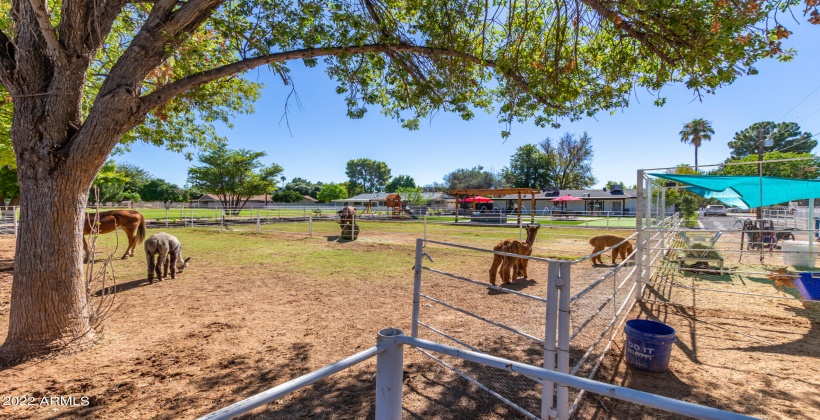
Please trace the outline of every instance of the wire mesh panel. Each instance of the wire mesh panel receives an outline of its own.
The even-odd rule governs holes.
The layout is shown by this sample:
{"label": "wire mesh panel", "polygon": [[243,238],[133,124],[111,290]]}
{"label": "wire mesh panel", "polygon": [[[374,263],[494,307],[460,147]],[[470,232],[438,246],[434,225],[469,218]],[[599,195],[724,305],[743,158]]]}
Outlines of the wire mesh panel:
{"label": "wire mesh panel", "polygon": [[[419,293],[418,337],[435,341],[440,341],[458,347],[539,366],[543,365],[546,310],[546,263],[542,261],[528,261],[528,279],[520,278],[511,284],[495,287],[487,283],[488,269],[494,260],[491,251],[437,242],[433,244],[429,243],[424,251],[435,262],[425,261],[423,265],[423,281]],[[444,366],[510,406],[521,416],[529,418],[540,418],[542,390],[540,381],[517,373],[484,368],[471,362],[448,356],[431,356]],[[459,266],[465,274],[453,274]]]}

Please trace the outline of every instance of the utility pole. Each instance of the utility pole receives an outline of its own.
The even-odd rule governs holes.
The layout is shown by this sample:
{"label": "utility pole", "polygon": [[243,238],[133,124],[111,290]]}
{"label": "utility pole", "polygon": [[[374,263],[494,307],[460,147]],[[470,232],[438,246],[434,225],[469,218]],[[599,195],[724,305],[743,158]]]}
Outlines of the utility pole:
{"label": "utility pole", "polygon": [[764,132],[763,128],[759,128],[758,133],[758,162],[758,174],[760,178],[760,193],[761,205],[758,209],[757,214],[757,220],[762,219],[762,195],[763,191],[762,180],[763,173],[762,168],[763,153],[764,137]]}

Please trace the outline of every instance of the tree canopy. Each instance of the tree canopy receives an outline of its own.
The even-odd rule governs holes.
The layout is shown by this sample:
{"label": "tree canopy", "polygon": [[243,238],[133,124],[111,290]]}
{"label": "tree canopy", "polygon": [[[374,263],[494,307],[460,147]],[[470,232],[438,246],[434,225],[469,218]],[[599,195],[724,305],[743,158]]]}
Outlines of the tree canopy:
{"label": "tree canopy", "polygon": [[294,191],[298,193],[302,196],[308,196],[316,198],[323,185],[323,182],[314,183],[307,180],[303,178],[297,177],[293,179],[285,186],[285,190],[289,190]]}
{"label": "tree canopy", "polygon": [[681,142],[693,145],[695,149],[695,158],[694,167],[696,171],[698,167],[698,148],[702,145],[703,141],[707,141],[711,140],[711,136],[715,133],[710,121],[701,118],[697,118],[688,123],[685,124],[679,134],[681,137]]}
{"label": "tree canopy", "polygon": [[185,190],[174,184],[168,182],[162,179],[152,179],[145,184],[144,184],[140,190],[141,199],[145,201],[160,201],[164,203],[179,202],[188,201],[188,195]]}
{"label": "tree canopy", "polygon": [[303,195],[295,191],[291,190],[282,190],[271,193],[271,202],[282,203],[294,203],[302,201],[305,197]]}
{"label": "tree canopy", "polygon": [[351,195],[355,195],[359,193],[370,193],[380,191],[384,188],[391,176],[391,171],[385,162],[378,161],[366,158],[361,158],[348,161],[346,165],[346,174],[348,177],[348,190]]}
{"label": "tree canopy", "polygon": [[554,143],[549,137],[538,144],[546,156],[549,164],[547,169],[552,186],[562,189],[582,189],[587,188],[595,184],[596,180],[592,172],[591,160],[593,156],[592,139],[585,131],[579,138],[567,132]]}
{"label": "tree canopy", "polygon": [[[769,176],[802,179],[817,179],[820,175],[820,161],[809,153],[779,152],[776,151],[765,153],[763,157],[764,162],[768,160],[775,160],[801,158],[810,158],[806,160],[799,160],[780,162],[764,163],[762,166],[764,176]],[[721,167],[720,173],[724,175],[733,175],[758,176],[758,165],[750,164],[744,165],[733,165]],[[757,162],[758,158],[757,154],[746,156],[740,159],[727,161],[727,163],[742,162]]]}
{"label": "tree canopy", "polygon": [[[125,193],[137,194],[141,195],[143,187],[155,178],[147,171],[133,164],[127,163],[118,163],[118,170],[125,175],[128,179],[125,184],[124,189]],[[147,200],[151,202],[156,200]]]}
{"label": "tree canopy", "polygon": [[325,203],[331,202],[332,200],[343,199],[348,197],[347,188],[343,185],[338,184],[334,183],[329,183],[323,185],[317,195],[317,198],[320,202]]}
{"label": "tree canopy", "polygon": [[810,153],[817,145],[817,141],[812,138],[812,134],[807,132],[801,132],[799,124],[792,122],[786,122],[776,123],[767,121],[755,123],[740,132],[735,133],[733,140],[728,143],[731,150],[731,155],[729,159],[738,159],[750,155],[757,155],[761,129],[763,134],[763,139],[772,139],[772,146],[763,146],[764,153],[774,151],[801,153]]}
{"label": "tree canopy", "polygon": [[259,160],[267,153],[243,149],[235,150],[228,149],[225,145],[219,145],[198,156],[201,166],[194,166],[188,169],[188,180],[191,186],[198,188],[205,192],[217,195],[225,208],[237,211],[244,207],[250,197],[268,193],[275,190],[278,177],[284,169],[275,163],[265,167]]}
{"label": "tree canopy", "polygon": [[399,192],[400,189],[406,189],[413,190],[417,188],[415,181],[411,176],[405,175],[399,175],[394,177],[389,181],[385,187],[385,192],[392,193]]}
{"label": "tree canopy", "polygon": [[103,203],[106,202],[121,202],[124,198],[124,189],[126,184],[129,180],[128,176],[117,168],[117,164],[112,160],[108,160],[104,165],[92,184],[92,189],[95,187],[98,195],[92,194],[90,198],[97,202]]}
{"label": "tree canopy", "polygon": [[458,189],[487,189],[501,186],[501,182],[498,177],[493,173],[484,169],[481,165],[470,168],[466,168],[458,169],[445,175],[443,180],[447,190]]}
{"label": "tree canopy", "polygon": [[530,188],[539,189],[551,185],[550,168],[551,164],[547,155],[540,150],[535,144],[527,144],[519,147],[511,158],[509,167],[504,168],[502,171],[504,182],[508,185],[514,188]]}
{"label": "tree canopy", "polygon": [[398,192],[404,201],[405,201],[412,205],[418,206],[423,205],[430,201],[429,199],[423,197],[422,193],[422,189],[417,187],[401,187],[395,192]]}
{"label": "tree canopy", "polygon": [[5,199],[12,200],[19,197],[19,185],[17,179],[17,173],[15,169],[11,169],[7,166],[0,166],[0,205],[5,205]]}

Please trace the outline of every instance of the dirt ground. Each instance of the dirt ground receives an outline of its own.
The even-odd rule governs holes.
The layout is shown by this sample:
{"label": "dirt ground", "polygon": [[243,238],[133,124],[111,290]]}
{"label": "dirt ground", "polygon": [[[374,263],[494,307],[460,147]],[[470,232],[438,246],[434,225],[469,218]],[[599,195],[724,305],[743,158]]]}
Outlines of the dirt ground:
{"label": "dirt ground", "polygon": [[[387,267],[374,262],[371,268],[352,273],[344,266],[312,269],[279,257],[226,266],[215,262],[226,258],[217,251],[201,250],[189,269],[177,279],[149,285],[141,273],[145,264],[140,249],[136,258],[120,262],[118,271],[131,277],[121,279],[117,299],[122,305],[108,320],[100,342],[90,351],[35,361],[0,370],[0,396],[88,396],[88,407],[40,406],[0,406],[1,418],[66,418],[89,417],[106,419],[191,418],[203,415],[374,345],[377,330],[391,326],[411,331],[413,240],[371,234],[349,243],[273,233],[254,236],[296,247],[308,247],[316,252],[347,252],[352,259],[399,261]],[[675,309],[667,305],[636,308],[633,315],[658,317],[678,329],[678,340],[668,374],[645,374],[625,367],[618,342],[597,377],[621,385],[718,407],[771,418],[820,418],[817,356],[820,340],[816,311],[795,312],[789,316],[750,315],[739,312]],[[404,418],[453,418],[504,419],[521,417],[507,406],[413,350],[405,350]],[[290,395],[252,413],[245,418],[317,418],[338,419],[374,417],[375,359]],[[487,314],[520,324],[536,333],[543,317],[535,305],[522,310],[509,294],[496,295],[479,286],[467,291],[431,281],[430,291],[443,300],[481,307]],[[580,418],[658,418],[662,413],[602,398],[587,398]],[[432,248],[428,251],[441,266],[474,278],[485,278],[488,262],[457,250]],[[7,330],[14,240],[3,236],[0,240],[0,341]],[[533,280],[520,280],[515,288],[541,297],[545,290],[545,266],[531,266]],[[460,329],[465,337],[483,341],[466,323],[454,318],[443,321],[425,305],[422,314]],[[541,244],[535,255],[590,248],[583,239],[555,250]],[[579,269],[572,277],[592,279],[609,268]],[[754,338],[726,332],[737,328],[754,332]],[[513,352],[523,359],[538,357],[536,352]],[[488,346],[504,349],[509,342],[499,339]],[[541,392],[534,386],[521,393]]]}

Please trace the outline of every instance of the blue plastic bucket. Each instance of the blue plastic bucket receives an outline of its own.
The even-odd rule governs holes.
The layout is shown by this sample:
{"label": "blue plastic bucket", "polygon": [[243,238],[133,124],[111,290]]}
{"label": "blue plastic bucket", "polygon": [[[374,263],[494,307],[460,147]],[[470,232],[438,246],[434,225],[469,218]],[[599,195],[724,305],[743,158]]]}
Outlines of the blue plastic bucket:
{"label": "blue plastic bucket", "polygon": [[656,321],[640,319],[634,319],[626,322],[624,329],[626,336],[626,362],[633,367],[650,372],[665,372],[668,368],[672,349],[676,338],[674,329],[666,324]]}

